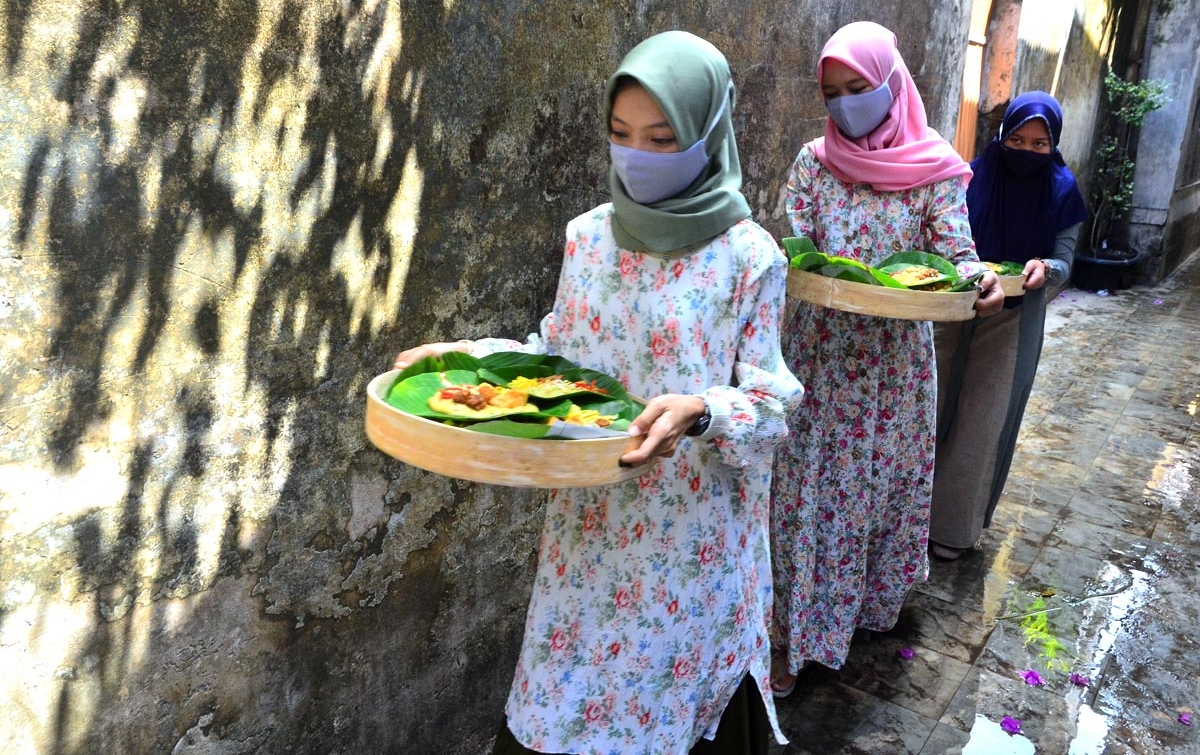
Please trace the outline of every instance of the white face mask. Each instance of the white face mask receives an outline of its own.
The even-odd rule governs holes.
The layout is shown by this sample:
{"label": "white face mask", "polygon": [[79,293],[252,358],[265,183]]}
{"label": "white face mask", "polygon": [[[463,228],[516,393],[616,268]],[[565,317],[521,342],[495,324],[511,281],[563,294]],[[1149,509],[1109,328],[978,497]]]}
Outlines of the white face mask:
{"label": "white face mask", "polygon": [[706,151],[706,139],[712,132],[722,116],[730,98],[728,90],[720,108],[702,138],[686,150],[678,152],[662,153],[641,150],[616,144],[610,140],[610,156],[615,170],[630,199],[640,204],[653,204],[677,195],[695,181],[710,161]]}
{"label": "white face mask", "polygon": [[886,117],[894,100],[894,96],[887,82],[896,69],[894,65],[892,71],[885,76],[882,84],[872,91],[837,97],[826,101],[829,113],[839,130],[851,138],[858,138],[870,133],[881,124]]}

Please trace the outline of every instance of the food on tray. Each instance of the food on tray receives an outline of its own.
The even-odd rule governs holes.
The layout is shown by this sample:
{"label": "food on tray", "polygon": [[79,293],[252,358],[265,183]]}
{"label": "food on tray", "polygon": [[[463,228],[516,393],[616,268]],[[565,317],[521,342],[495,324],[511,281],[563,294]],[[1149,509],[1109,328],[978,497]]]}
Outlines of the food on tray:
{"label": "food on tray", "polygon": [[985,261],[983,264],[999,276],[1018,276],[1024,274],[1024,264],[1010,261],[997,262]]}
{"label": "food on tray", "polygon": [[[383,399],[389,406],[409,414],[479,432],[525,438],[572,438],[623,435],[644,406],[628,395],[619,381],[598,371],[588,370],[556,356],[504,352],[477,358],[455,351],[442,356],[426,358],[400,372]],[[568,426],[579,428],[565,433],[557,429]]]}
{"label": "food on tray", "polygon": [[597,386],[595,380],[588,381],[580,380],[571,381],[566,379],[561,375],[555,375],[533,378],[518,376],[509,381],[508,388],[525,391],[530,395],[543,398],[551,398],[565,396],[582,392],[588,392],[606,394],[606,390]]}
{"label": "food on tray", "polygon": [[981,274],[967,277],[960,276],[953,263],[934,254],[915,250],[893,254],[876,266],[869,266],[860,261],[817,252],[810,239],[799,237],[783,238],[783,245],[788,254],[791,268],[828,277],[871,285],[925,291],[963,292],[975,287]]}
{"label": "food on tray", "polygon": [[577,405],[572,403],[567,415],[561,418],[562,421],[578,425],[591,425],[599,427],[609,427],[617,417],[617,415],[605,415],[594,409],[582,409]]}
{"label": "food on tray", "polygon": [[828,277],[873,285],[877,285],[895,288],[904,288],[904,286],[881,271],[872,268],[857,260],[825,254],[814,251],[800,253],[790,258],[790,266],[795,269]]}
{"label": "food on tray", "polygon": [[439,390],[427,399],[428,406],[435,412],[469,419],[484,420],[512,414],[539,412],[539,407],[528,402],[527,392],[504,387],[498,387],[484,382],[477,384],[459,384],[449,385]]}
{"label": "food on tray", "polygon": [[880,263],[879,269],[899,280],[910,289],[924,291],[960,292],[970,290],[977,284],[983,272],[967,277],[961,276],[953,263],[943,257],[922,251],[912,250],[891,255]]}
{"label": "food on tray", "polygon": [[933,268],[918,264],[901,264],[885,270],[892,278],[910,288],[923,287],[949,280],[949,276]]}

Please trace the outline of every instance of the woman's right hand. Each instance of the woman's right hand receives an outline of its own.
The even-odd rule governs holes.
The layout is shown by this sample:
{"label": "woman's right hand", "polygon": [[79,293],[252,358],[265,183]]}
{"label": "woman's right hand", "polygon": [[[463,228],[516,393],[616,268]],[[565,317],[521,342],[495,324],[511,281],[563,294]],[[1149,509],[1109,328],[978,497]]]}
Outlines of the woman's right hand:
{"label": "woman's right hand", "polygon": [[637,448],[627,452],[620,457],[621,462],[630,466],[639,466],[658,456],[670,457],[675,454],[679,442],[708,407],[702,397],[693,395],[667,394],[651,399],[629,428],[630,436],[640,436],[644,439]]}
{"label": "woman's right hand", "polygon": [[981,293],[974,305],[977,317],[985,317],[993,315],[1001,311],[1005,298],[998,275],[990,270],[986,270],[980,279],[979,284]]}
{"label": "woman's right hand", "polygon": [[467,352],[472,342],[464,340],[465,341],[431,343],[412,348],[399,353],[395,359],[394,364],[394,369],[403,369],[421,359],[428,357],[439,357],[451,351]]}

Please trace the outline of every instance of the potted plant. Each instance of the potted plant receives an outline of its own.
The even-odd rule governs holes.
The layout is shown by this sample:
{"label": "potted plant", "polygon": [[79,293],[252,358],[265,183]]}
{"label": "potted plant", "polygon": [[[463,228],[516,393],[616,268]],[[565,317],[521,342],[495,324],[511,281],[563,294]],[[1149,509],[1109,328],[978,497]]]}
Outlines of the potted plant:
{"label": "potted plant", "polygon": [[1105,135],[1097,152],[1090,193],[1092,220],[1090,242],[1076,259],[1074,282],[1077,287],[1092,291],[1125,288],[1132,284],[1133,272],[1141,257],[1140,251],[1128,247],[1124,222],[1132,206],[1134,169],[1134,157],[1130,150],[1136,131],[1147,115],[1168,102],[1166,82],[1154,80],[1125,82],[1110,70],[1105,75],[1104,88],[1112,123],[1111,132]]}

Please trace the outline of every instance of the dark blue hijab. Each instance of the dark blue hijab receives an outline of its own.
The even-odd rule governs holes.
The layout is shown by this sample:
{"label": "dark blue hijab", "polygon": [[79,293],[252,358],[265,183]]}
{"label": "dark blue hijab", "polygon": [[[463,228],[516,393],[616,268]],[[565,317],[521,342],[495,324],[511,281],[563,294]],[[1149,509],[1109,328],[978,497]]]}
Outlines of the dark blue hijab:
{"label": "dark blue hijab", "polygon": [[[1058,147],[1062,126],[1062,110],[1057,100],[1046,92],[1033,91],[1018,96],[1008,105],[999,134],[988,145],[983,154],[970,164],[974,174],[966,191],[970,222],[979,257],[983,260],[1022,262],[1051,255],[1058,232],[1085,220],[1088,212],[1073,175],[1060,154]],[[1004,139],[1027,122],[1036,118],[1045,121],[1051,136],[1053,151],[1049,156],[1002,146]]]}

